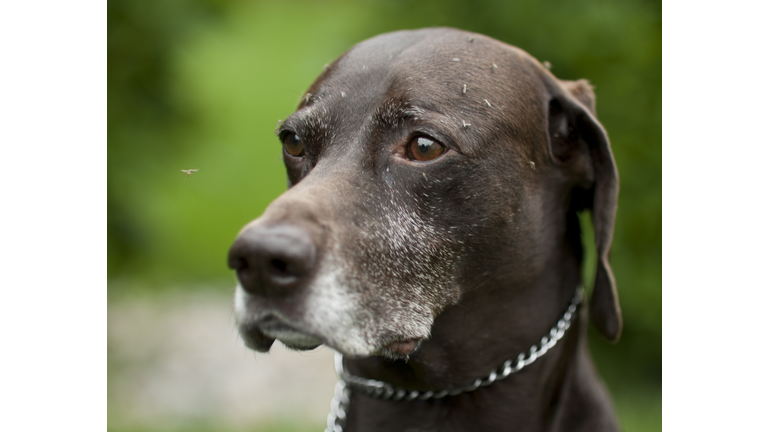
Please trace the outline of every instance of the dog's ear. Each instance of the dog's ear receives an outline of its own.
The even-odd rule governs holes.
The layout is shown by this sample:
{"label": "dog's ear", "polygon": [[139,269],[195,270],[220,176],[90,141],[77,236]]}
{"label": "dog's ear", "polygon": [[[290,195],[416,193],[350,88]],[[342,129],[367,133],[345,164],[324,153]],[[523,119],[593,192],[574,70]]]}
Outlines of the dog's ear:
{"label": "dog's ear", "polygon": [[575,98],[585,107],[588,109],[591,114],[596,115],[595,104],[595,96],[593,88],[586,79],[581,79],[576,81],[570,81],[560,80],[561,85]]}
{"label": "dog's ear", "polygon": [[612,241],[618,197],[619,179],[607,134],[595,116],[595,99],[593,90],[586,80],[572,81],[560,81],[548,74],[548,86],[552,96],[548,105],[548,110],[550,154],[555,163],[568,170],[578,179],[574,198],[577,209],[591,208],[592,212],[597,253],[597,269],[591,301],[591,315],[598,330],[610,342],[618,341],[622,328],[622,318],[614,279],[609,262],[609,254]]}

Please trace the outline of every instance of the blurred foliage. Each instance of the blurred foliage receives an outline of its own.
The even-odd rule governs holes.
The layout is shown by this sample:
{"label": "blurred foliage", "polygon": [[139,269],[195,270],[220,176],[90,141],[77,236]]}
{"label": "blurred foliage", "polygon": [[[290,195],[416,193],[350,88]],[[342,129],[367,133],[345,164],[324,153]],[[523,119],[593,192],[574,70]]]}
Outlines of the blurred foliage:
{"label": "blurred foliage", "polygon": [[[286,188],[280,145],[273,132],[276,122],[292,113],[300,96],[325,65],[359,41],[387,31],[432,26],[451,26],[482,33],[522,48],[540,60],[552,63],[552,71],[561,79],[587,78],[595,86],[599,119],[609,133],[621,177],[620,205],[613,246],[612,260],[625,321],[624,337],[617,346],[608,346],[591,333],[591,343],[598,365],[612,391],[631,392],[623,383],[659,387],[661,375],[661,2],[644,0],[613,1],[389,0],[283,1],[165,0],[157,2],[134,0],[108,0],[108,254],[110,291],[133,285],[114,282],[128,280],[159,287],[173,283],[233,278],[225,263],[226,251],[242,225],[254,218]],[[198,168],[198,172],[186,178],[180,169]]]}

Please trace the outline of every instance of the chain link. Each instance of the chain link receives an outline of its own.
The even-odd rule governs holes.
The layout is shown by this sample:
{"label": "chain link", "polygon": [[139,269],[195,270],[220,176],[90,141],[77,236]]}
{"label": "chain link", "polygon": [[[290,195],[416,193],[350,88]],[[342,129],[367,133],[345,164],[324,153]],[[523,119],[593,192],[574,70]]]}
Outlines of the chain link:
{"label": "chain link", "polygon": [[526,358],[526,352],[521,353],[514,359],[508,359],[499,367],[491,371],[486,377],[477,379],[471,384],[460,387],[438,391],[427,391],[409,390],[395,387],[386,382],[364,378],[349,374],[343,367],[343,357],[338,351],[335,355],[335,368],[340,379],[336,384],[334,397],[331,403],[331,411],[328,416],[326,432],[343,432],[350,400],[350,389],[353,388],[370,397],[384,400],[407,401],[417,400],[440,399],[446,396],[455,396],[462,393],[474,391],[480,387],[488,386],[497,381],[501,380],[531,364],[552,349],[570,327],[576,314],[577,309],[583,298],[583,288],[579,286],[565,313],[542,339],[531,347]]}

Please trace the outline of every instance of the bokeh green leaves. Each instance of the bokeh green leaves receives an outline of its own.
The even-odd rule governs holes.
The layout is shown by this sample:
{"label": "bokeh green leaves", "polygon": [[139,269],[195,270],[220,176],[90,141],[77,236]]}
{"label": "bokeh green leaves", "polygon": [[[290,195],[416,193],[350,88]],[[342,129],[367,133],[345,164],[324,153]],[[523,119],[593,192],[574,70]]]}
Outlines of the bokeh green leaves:
{"label": "bokeh green leaves", "polygon": [[[108,0],[108,257],[110,281],[137,281],[152,286],[233,278],[225,263],[226,252],[241,226],[259,215],[286,187],[279,143],[273,132],[277,121],[292,113],[300,96],[325,65],[359,41],[386,31],[431,26],[451,26],[486,34],[524,49],[542,61],[550,61],[553,73],[563,79],[587,78],[596,88],[598,117],[609,133],[621,178],[620,204],[613,247],[612,260],[625,321],[624,339],[614,348],[592,338],[592,349],[611,386],[621,385],[610,376],[632,375],[632,382],[661,383],[661,1],[630,0],[622,2],[605,1],[397,0],[337,1]],[[200,169],[188,178],[179,170],[190,168]],[[134,285],[110,283],[110,289],[120,290]]]}

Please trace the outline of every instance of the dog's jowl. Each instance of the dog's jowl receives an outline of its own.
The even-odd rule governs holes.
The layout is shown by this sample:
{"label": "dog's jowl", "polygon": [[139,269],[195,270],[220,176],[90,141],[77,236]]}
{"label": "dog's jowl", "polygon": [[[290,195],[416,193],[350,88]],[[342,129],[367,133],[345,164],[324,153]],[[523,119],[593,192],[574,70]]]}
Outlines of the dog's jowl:
{"label": "dog's jowl", "polygon": [[[608,258],[616,212],[618,177],[607,136],[596,117],[594,92],[587,81],[561,81],[526,52],[481,35],[450,29],[429,29],[385,34],[356,45],[325,69],[304,95],[296,112],[277,126],[290,187],[240,233],[230,251],[229,266],[236,271],[235,317],[246,346],[265,353],[276,339],[291,349],[306,350],[324,344],[336,350],[340,380],[328,426],[330,430],[361,431],[571,431],[618,430],[610,400],[594,369],[585,341],[588,313],[604,338],[615,342],[621,334],[621,314]],[[578,213],[587,209],[592,213],[598,257],[596,280],[588,309],[582,299],[582,244]]]}

